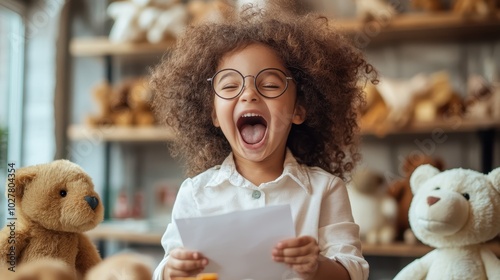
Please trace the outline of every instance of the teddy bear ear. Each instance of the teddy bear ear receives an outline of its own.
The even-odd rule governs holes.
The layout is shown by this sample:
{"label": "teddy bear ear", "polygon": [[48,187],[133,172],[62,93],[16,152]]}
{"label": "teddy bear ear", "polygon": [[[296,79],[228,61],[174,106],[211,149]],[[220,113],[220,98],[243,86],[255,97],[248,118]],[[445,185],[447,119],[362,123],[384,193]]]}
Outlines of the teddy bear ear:
{"label": "teddy bear ear", "polygon": [[410,184],[412,191],[413,194],[416,194],[418,190],[427,180],[436,175],[440,173],[440,170],[433,166],[429,164],[423,164],[425,165],[421,165],[415,169],[410,178]]}
{"label": "teddy bear ear", "polygon": [[36,172],[38,168],[35,166],[30,166],[28,167],[21,168],[17,170],[16,169],[15,178],[15,185],[16,197],[20,200],[22,199],[26,185],[30,183],[33,179],[35,179],[37,172]]}
{"label": "teddy bear ear", "polygon": [[488,174],[488,178],[492,181],[494,188],[498,191],[496,192],[500,192],[500,167],[497,168],[493,170]]}

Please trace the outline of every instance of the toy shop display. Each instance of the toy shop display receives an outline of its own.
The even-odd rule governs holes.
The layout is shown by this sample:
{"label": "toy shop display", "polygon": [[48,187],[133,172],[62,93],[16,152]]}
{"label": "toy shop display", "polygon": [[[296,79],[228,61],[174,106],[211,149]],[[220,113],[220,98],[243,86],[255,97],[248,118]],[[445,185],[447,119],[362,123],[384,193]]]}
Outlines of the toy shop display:
{"label": "toy shop display", "polygon": [[415,169],[410,179],[411,188],[414,195],[411,203],[409,217],[411,227],[416,237],[424,243],[436,249],[409,264],[398,273],[394,280],[411,279],[498,279],[500,275],[500,261],[490,249],[484,247],[483,243],[495,238],[500,231],[500,176],[500,168],[496,168],[487,175],[471,170],[458,168],[442,171],[430,165],[422,165]]}

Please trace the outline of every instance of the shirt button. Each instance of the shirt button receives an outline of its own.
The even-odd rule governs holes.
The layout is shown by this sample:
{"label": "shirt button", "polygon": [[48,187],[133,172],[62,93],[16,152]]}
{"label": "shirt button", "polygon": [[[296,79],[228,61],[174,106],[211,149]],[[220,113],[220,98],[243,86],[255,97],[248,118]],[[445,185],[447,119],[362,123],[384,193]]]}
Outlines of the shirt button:
{"label": "shirt button", "polygon": [[255,199],[259,199],[261,196],[261,192],[257,190],[254,190],[252,194],[252,197]]}

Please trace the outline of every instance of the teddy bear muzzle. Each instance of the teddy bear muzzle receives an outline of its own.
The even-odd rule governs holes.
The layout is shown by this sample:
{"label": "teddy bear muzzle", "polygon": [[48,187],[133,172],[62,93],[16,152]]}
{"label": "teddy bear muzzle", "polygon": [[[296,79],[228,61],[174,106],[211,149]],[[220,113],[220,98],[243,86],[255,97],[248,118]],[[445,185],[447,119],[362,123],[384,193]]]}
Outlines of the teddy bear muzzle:
{"label": "teddy bear muzzle", "polygon": [[84,198],[87,203],[88,203],[92,210],[95,210],[99,204],[99,200],[96,197],[92,196],[85,196]]}

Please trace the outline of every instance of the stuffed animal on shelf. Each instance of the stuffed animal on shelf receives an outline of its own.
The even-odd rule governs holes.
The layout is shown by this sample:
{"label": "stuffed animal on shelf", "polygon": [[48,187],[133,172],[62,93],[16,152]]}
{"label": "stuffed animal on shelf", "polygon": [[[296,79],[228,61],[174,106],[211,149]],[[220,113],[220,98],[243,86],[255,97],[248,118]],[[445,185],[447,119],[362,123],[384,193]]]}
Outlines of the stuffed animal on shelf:
{"label": "stuffed animal on shelf", "polygon": [[381,137],[385,136],[388,128],[386,127],[387,123],[386,120],[389,114],[389,110],[387,105],[374,85],[370,83],[366,85],[363,91],[365,95],[366,102],[363,108],[361,108],[361,113],[360,126],[363,128],[368,130]]}
{"label": "stuffed animal on shelf", "polygon": [[442,0],[412,0],[411,3],[413,8],[419,10],[423,10],[427,12],[435,12],[440,11],[444,9],[444,4],[443,6]]}
{"label": "stuffed animal on shelf", "polygon": [[500,90],[490,84],[482,77],[478,75],[473,75],[468,78],[467,95],[465,102],[466,106],[466,118],[475,120],[500,119]]}
{"label": "stuffed animal on shelf", "polygon": [[91,178],[78,165],[66,160],[57,160],[53,162],[19,168],[15,173],[15,177],[7,189],[7,200],[15,205],[15,209],[8,213],[11,218],[17,218],[10,221],[0,232],[0,252],[1,260],[0,269],[5,270],[11,267],[22,266],[41,259],[52,258],[67,263],[74,275],[85,275],[87,271],[100,262],[101,258],[93,243],[83,233],[94,228],[103,220],[103,206],[95,190]]}
{"label": "stuffed animal on shelf", "polygon": [[456,0],[453,7],[453,12],[466,16],[473,16],[475,15],[480,17],[484,17],[494,15],[496,11],[498,4],[498,0]]}
{"label": "stuffed animal on shelf", "polygon": [[416,97],[413,103],[413,109],[412,122],[432,122],[441,119],[446,119],[454,117],[463,118],[465,111],[465,107],[461,97],[455,92],[451,84],[448,72],[444,71],[440,71],[429,75],[429,90],[425,93]]}
{"label": "stuffed animal on shelf", "polygon": [[171,38],[175,39],[186,27],[188,16],[186,6],[178,0],[129,0],[127,1],[115,1],[110,4],[107,11],[108,15],[115,20],[109,35],[109,39],[114,42],[138,42],[147,41],[151,43],[157,43]]}
{"label": "stuffed animal on shelf", "polygon": [[407,279],[499,279],[500,273],[500,260],[488,249],[481,244],[492,239],[500,232],[500,167],[493,170],[487,175],[471,170],[457,168],[441,172],[436,168],[430,165],[422,165],[415,170],[410,179],[410,183],[414,196],[410,208],[409,216],[411,228],[419,240],[435,249],[421,258],[414,261],[401,270],[394,279],[398,280]]}
{"label": "stuffed animal on shelf", "polygon": [[397,13],[393,6],[389,3],[383,0],[355,0],[356,4],[356,14],[358,18],[364,21],[378,20],[380,19],[386,21],[390,19]]}
{"label": "stuffed animal on shelf", "polygon": [[417,240],[410,228],[408,216],[410,206],[413,196],[410,185],[410,178],[415,169],[419,166],[425,164],[429,164],[435,167],[439,170],[444,170],[444,164],[441,158],[422,155],[414,156],[409,155],[405,158],[400,170],[405,176],[401,179],[391,182],[388,189],[388,194],[396,200],[398,206],[397,221],[397,233],[396,240],[403,241],[408,244],[415,244]]}
{"label": "stuffed animal on shelf", "polygon": [[396,234],[395,227],[395,219],[397,208],[395,200],[386,194],[386,179],[380,174],[367,168],[360,168],[353,175],[352,181],[348,185],[348,192],[354,220],[360,227],[360,236],[363,241],[372,244],[380,243],[385,244],[393,242]]}
{"label": "stuffed animal on shelf", "polygon": [[222,0],[213,0],[211,1],[197,0],[188,1],[187,8],[190,18],[190,24],[197,24],[203,22],[215,22],[223,20],[234,16],[233,12],[234,8],[230,2]]}
{"label": "stuffed animal on shelf", "polygon": [[98,115],[91,115],[86,118],[86,122],[89,126],[94,127],[105,125],[128,126],[150,126],[154,125],[156,121],[153,114],[150,104],[152,93],[148,86],[148,80],[144,77],[132,78],[125,79],[117,84],[112,88],[107,82],[103,82],[95,86],[93,90],[93,95],[95,103],[99,109]]}
{"label": "stuffed animal on shelf", "polygon": [[430,90],[430,78],[425,74],[418,74],[407,80],[398,80],[385,77],[381,77],[379,83],[375,86],[387,105],[389,110],[389,113],[386,120],[392,125],[396,127],[403,127],[409,124],[412,118],[412,116],[414,101],[421,96],[425,95]]}

